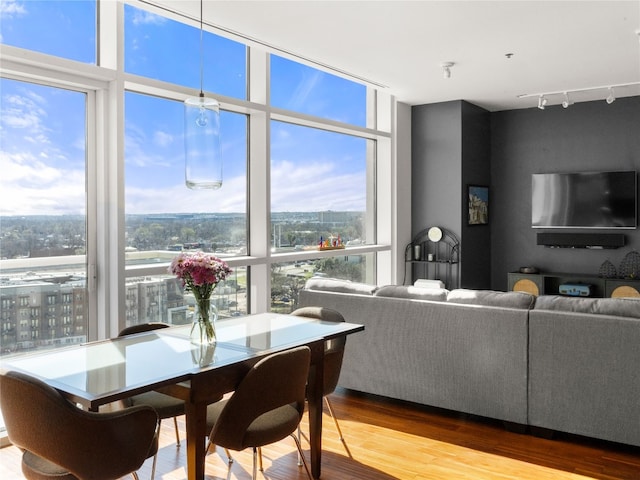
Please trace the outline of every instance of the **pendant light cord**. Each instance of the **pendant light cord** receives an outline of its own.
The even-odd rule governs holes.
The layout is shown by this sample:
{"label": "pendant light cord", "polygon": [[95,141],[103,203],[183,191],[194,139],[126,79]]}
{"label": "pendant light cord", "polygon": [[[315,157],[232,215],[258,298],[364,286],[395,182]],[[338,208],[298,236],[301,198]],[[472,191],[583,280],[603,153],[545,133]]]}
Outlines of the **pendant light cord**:
{"label": "pendant light cord", "polygon": [[200,93],[200,97],[204,99],[203,86],[203,0],[201,0],[200,3],[200,87],[201,85]]}

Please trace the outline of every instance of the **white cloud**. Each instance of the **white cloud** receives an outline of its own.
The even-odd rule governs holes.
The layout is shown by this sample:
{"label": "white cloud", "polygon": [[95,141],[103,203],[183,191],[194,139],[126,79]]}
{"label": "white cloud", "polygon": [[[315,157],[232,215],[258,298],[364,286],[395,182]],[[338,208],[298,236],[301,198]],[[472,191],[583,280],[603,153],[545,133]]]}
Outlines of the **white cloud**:
{"label": "white cloud", "polygon": [[3,112],[0,121],[4,125],[11,128],[21,128],[28,129],[33,132],[43,130],[42,121],[42,117],[46,117],[46,110],[40,106],[44,101],[40,96],[28,96],[15,94],[13,95],[5,95],[2,100],[3,106]]}
{"label": "white cloud", "polygon": [[0,3],[0,19],[4,20],[8,19],[12,19],[13,17],[26,15],[27,11],[24,2],[19,2],[15,0],[2,0]]}
{"label": "white cloud", "polygon": [[48,108],[46,98],[26,88],[18,87],[15,93],[3,95],[3,113],[0,119],[2,126],[2,149],[0,153],[0,188],[2,195],[0,210],[3,215],[54,215],[66,213],[83,213],[85,208],[85,190],[86,186],[84,160],[84,152],[76,159],[69,156],[74,154],[63,149],[52,141],[52,130],[46,125]]}
{"label": "white cloud", "polygon": [[126,128],[125,136],[126,156],[126,162],[139,167],[167,166],[167,162],[164,156],[154,153],[150,145],[156,144],[165,147],[169,145],[170,141],[173,137],[169,134],[161,132],[155,132],[153,140],[148,139],[144,131],[133,124],[129,123]]}
{"label": "white cloud", "polygon": [[158,25],[162,25],[166,23],[167,19],[161,16],[143,10],[137,9],[134,13],[132,21],[134,25],[143,25],[147,24]]}
{"label": "white cloud", "polygon": [[170,134],[165,132],[158,131],[154,133],[154,143],[160,147],[164,147],[168,146],[173,143],[174,139],[174,136]]}
{"label": "white cloud", "polygon": [[224,180],[221,188],[217,190],[191,190],[186,187],[183,180],[168,188],[127,188],[125,194],[126,214],[178,213],[221,213],[244,212],[246,208],[245,188],[246,184],[244,177],[237,177]]}
{"label": "white cloud", "polygon": [[366,194],[366,187],[362,172],[350,173],[340,173],[329,161],[317,161],[298,164],[288,161],[273,163],[271,174],[271,207],[272,211],[312,211],[335,210],[344,211],[365,210]]}
{"label": "white cloud", "polygon": [[1,182],[2,198],[0,209],[1,215],[51,215],[84,213],[85,205],[85,178],[83,169],[62,169],[58,167],[54,167],[28,153],[15,154],[11,155],[0,151],[0,169],[3,173]]}

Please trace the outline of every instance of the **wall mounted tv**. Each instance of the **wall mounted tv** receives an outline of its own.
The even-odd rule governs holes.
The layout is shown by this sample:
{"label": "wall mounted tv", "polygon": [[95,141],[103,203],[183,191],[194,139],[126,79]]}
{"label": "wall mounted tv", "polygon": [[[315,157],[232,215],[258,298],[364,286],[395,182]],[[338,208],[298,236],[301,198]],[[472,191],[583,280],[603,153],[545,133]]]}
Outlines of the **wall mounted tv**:
{"label": "wall mounted tv", "polygon": [[635,171],[611,171],[607,172],[545,173],[532,175],[532,228],[583,228],[632,229],[637,227],[637,175]]}

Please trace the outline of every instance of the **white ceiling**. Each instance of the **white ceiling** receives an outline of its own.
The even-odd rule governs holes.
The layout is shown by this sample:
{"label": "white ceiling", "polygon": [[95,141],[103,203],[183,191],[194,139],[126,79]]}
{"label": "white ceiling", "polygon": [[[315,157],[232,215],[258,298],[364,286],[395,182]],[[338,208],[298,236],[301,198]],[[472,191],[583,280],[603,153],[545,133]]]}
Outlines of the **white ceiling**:
{"label": "white ceiling", "polygon": [[[491,111],[535,107],[538,98],[517,98],[522,94],[534,94],[640,82],[640,0],[624,1],[406,1],[397,0],[377,1],[358,0],[350,1],[284,1],[204,0],[204,16],[205,22],[242,35],[273,50],[281,50],[382,85],[400,101],[412,105],[463,99]],[[200,3],[196,0],[144,0],[199,19]],[[603,99],[608,95],[606,89],[571,94],[576,101]],[[616,97],[640,95],[640,85],[615,89]],[[443,79],[442,62],[454,62],[449,79]],[[549,97],[549,105],[562,103],[562,95]]]}

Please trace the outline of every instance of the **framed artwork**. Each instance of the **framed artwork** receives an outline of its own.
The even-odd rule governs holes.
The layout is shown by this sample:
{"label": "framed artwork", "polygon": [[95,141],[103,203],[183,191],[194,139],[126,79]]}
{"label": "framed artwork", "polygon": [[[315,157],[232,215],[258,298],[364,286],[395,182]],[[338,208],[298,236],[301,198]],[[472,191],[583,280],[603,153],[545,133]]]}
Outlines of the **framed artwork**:
{"label": "framed artwork", "polygon": [[489,222],[489,187],[476,185],[468,185],[468,225],[487,225]]}

